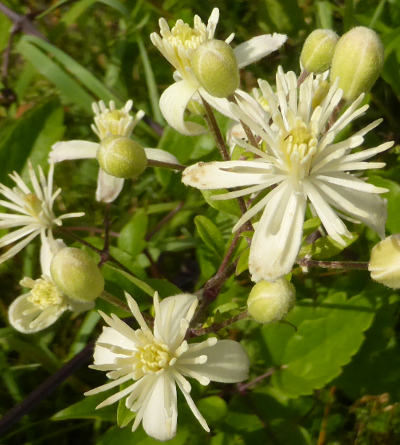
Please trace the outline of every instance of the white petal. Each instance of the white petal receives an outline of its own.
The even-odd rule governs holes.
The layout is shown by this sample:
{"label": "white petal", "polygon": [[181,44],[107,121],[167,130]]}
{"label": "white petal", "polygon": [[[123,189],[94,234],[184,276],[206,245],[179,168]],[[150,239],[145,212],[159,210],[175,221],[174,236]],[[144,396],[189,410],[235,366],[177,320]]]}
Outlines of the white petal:
{"label": "white petal", "polygon": [[42,238],[42,243],[40,253],[40,262],[43,276],[44,275],[51,277],[50,267],[53,256],[62,248],[66,247],[66,245],[62,239],[53,240],[52,236],[48,237],[45,234]]}
{"label": "white petal", "polygon": [[159,305],[155,304],[155,312],[154,333],[155,337],[163,341],[174,351],[182,342],[187,330],[188,324],[193,316],[198,300],[196,296],[191,294],[180,294],[163,299]]}
{"label": "white petal", "polygon": [[144,148],[145,151],[147,159],[150,160],[162,162],[167,163],[180,164],[177,158],[173,155],[165,150],[153,148]]}
{"label": "white petal", "polygon": [[50,162],[60,162],[66,160],[96,158],[97,151],[100,144],[96,143],[82,140],[73,140],[71,141],[63,141],[55,143],[52,147],[49,157]]}
{"label": "white petal", "polygon": [[269,183],[276,175],[272,174],[272,165],[266,162],[236,160],[238,161],[231,161],[211,162],[205,163],[201,162],[188,167],[182,172],[182,182],[187,185],[201,189],[212,189],[227,188],[260,184],[265,183]]}
{"label": "white petal", "polygon": [[180,361],[200,355],[206,355],[207,359],[206,363],[193,365],[185,364],[185,367],[190,369],[213,381],[229,383],[239,382],[248,379],[249,367],[249,360],[247,355],[240,343],[232,340],[220,340],[213,346],[207,347],[198,352],[191,350],[191,346],[196,346],[196,344],[189,345],[189,350],[177,359],[177,367]]}
{"label": "white petal", "polygon": [[[18,297],[9,307],[8,313],[10,324],[18,331],[27,334],[38,332],[48,327],[56,321],[66,309],[65,307],[49,308],[43,310],[29,301],[28,298],[30,294],[28,293]],[[34,322],[39,319],[37,323]]]}
{"label": "white petal", "polygon": [[200,94],[208,104],[222,114],[230,118],[230,119],[237,120],[231,111],[231,109],[229,101],[225,98],[220,98],[213,96],[208,93],[202,88],[200,88],[199,91]]}
{"label": "white petal", "polygon": [[127,338],[115,329],[108,327],[103,327],[102,333],[97,340],[94,352],[94,364],[97,365],[110,364],[114,363],[117,357],[121,357],[121,355],[110,351],[110,349],[102,346],[97,345],[97,342],[110,344],[122,347],[134,351],[136,350],[136,346],[134,342]]}
{"label": "white petal", "polygon": [[251,243],[249,259],[249,270],[252,276],[252,281],[266,280],[273,281],[282,276],[290,272],[296,259],[301,243],[304,218],[304,214],[306,206],[306,200],[303,194],[294,192],[290,184],[283,183],[271,192],[273,196],[266,206],[262,216],[257,226]]}
{"label": "white petal", "polygon": [[184,121],[185,111],[189,102],[196,91],[197,87],[183,80],[170,85],[161,95],[159,105],[162,113],[169,125],[177,131],[185,135],[196,135],[204,133],[207,129],[203,126],[193,122]]}
{"label": "white petal", "polygon": [[262,58],[281,47],[285,42],[287,38],[286,35],[274,33],[272,36],[268,34],[257,36],[237,46],[234,51],[238,64],[239,68],[246,66]]}
{"label": "white petal", "polygon": [[117,198],[123,187],[124,183],[124,179],[115,177],[108,174],[103,170],[99,168],[96,193],[96,201],[108,203],[113,201]]}
{"label": "white petal", "polygon": [[174,437],[176,433],[177,419],[177,398],[175,380],[167,373],[161,373],[154,384],[152,390],[152,394],[148,401],[143,414],[142,424],[144,429],[148,435],[158,440],[163,441],[168,440]]}

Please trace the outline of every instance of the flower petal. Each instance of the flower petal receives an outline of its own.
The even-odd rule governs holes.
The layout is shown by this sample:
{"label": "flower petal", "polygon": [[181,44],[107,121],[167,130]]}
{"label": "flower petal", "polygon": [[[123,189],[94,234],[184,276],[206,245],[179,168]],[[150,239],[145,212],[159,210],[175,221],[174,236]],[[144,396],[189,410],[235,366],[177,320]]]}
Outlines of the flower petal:
{"label": "flower petal", "polygon": [[275,176],[272,172],[272,167],[268,162],[235,160],[233,161],[209,162],[209,163],[200,162],[186,168],[182,174],[182,182],[186,185],[207,190],[212,189],[227,188],[260,184],[263,183],[269,183]]}
{"label": "flower petal", "polygon": [[197,296],[190,294],[179,294],[174,296],[168,297],[162,300],[160,304],[157,304],[157,296],[155,296],[155,311],[154,336],[164,342],[174,351],[182,342],[185,336],[188,324],[193,316],[195,308],[197,307],[198,301]]}
{"label": "flower petal", "polygon": [[96,201],[108,203],[113,201],[117,198],[123,187],[124,183],[124,179],[115,177],[110,175],[106,173],[103,169],[99,168],[96,193]]}
{"label": "flower petal", "polygon": [[247,354],[239,342],[231,340],[220,340],[213,346],[206,347],[200,351],[191,351],[192,347],[196,347],[196,344],[189,345],[189,350],[178,358],[177,366],[179,366],[179,361],[187,358],[198,356],[199,354],[208,356],[205,364],[185,364],[185,367],[213,381],[229,383],[239,382],[248,379],[249,367],[249,360]]}
{"label": "flower petal", "polygon": [[12,327],[18,331],[25,334],[31,334],[42,330],[53,324],[67,308],[61,306],[55,307],[50,307],[43,310],[28,300],[30,293],[27,293],[16,298],[10,306],[8,311],[9,321]]}
{"label": "flower petal", "polygon": [[58,251],[66,246],[62,239],[58,239],[54,240],[51,235],[49,238],[45,235],[41,236],[42,242],[40,253],[40,262],[43,275],[50,277],[51,275],[50,268],[51,262],[53,257]]}
{"label": "flower petal", "polygon": [[153,148],[145,148],[145,153],[148,160],[158,161],[161,162],[166,163],[179,164],[179,162],[177,158],[173,155],[165,150]]}
{"label": "flower petal", "polygon": [[100,144],[96,143],[82,140],[72,140],[70,141],[62,141],[55,143],[52,147],[49,157],[50,162],[55,162],[55,163],[67,160],[81,159],[96,158],[97,151]]}
{"label": "flower petal", "polygon": [[148,435],[158,440],[163,441],[168,440],[174,437],[176,433],[177,419],[177,398],[175,381],[169,373],[164,372],[159,375],[153,386],[151,396],[147,402],[143,415],[142,423],[144,429]]}
{"label": "flower petal", "polygon": [[241,68],[255,62],[280,48],[285,42],[288,36],[281,34],[275,33],[272,35],[268,34],[257,36],[237,46],[234,51],[238,64],[239,68]]}
{"label": "flower petal", "polygon": [[96,341],[96,345],[94,351],[94,365],[110,364],[114,363],[117,357],[121,357],[121,354],[117,354],[113,352],[108,348],[98,345],[97,343],[105,343],[132,350],[133,351],[137,349],[135,343],[127,338],[115,329],[108,327],[103,327],[102,333]]}
{"label": "flower petal", "polygon": [[290,272],[297,256],[301,243],[306,202],[305,196],[301,193],[294,191],[290,183],[284,182],[269,193],[273,195],[266,206],[262,216],[255,230],[250,249],[249,262],[249,270],[252,276],[252,281],[266,280],[273,281],[282,276]]}
{"label": "flower petal", "polygon": [[207,129],[203,126],[193,122],[189,122],[184,120],[185,111],[189,102],[196,91],[197,87],[184,80],[171,84],[161,95],[159,105],[162,113],[169,125],[177,131],[185,135],[196,135],[204,133]]}

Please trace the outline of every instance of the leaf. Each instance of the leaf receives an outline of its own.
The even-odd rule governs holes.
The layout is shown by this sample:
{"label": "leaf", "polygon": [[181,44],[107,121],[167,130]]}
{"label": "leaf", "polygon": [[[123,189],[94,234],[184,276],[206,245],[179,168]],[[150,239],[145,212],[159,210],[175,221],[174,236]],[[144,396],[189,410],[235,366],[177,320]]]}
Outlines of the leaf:
{"label": "leaf", "polygon": [[199,235],[205,244],[217,257],[222,259],[225,247],[225,244],[220,231],[216,225],[210,220],[206,217],[201,215],[197,215],[194,219],[197,231]]}
{"label": "leaf", "polygon": [[220,200],[216,200],[211,198],[215,195],[226,193],[226,190],[200,190],[206,202],[212,207],[217,210],[236,216],[241,216],[241,211],[239,205],[236,199]]}
{"label": "leaf", "polygon": [[382,178],[378,176],[371,176],[369,182],[377,186],[382,187],[389,189],[387,193],[383,195],[388,201],[387,209],[388,213],[386,224],[387,229],[393,234],[400,232],[400,217],[399,219],[400,211],[400,185],[397,183],[388,179]]}
{"label": "leaf", "polygon": [[296,29],[300,29],[302,26],[302,12],[296,0],[265,0],[268,15],[276,27],[276,31],[290,32],[294,32]]}
{"label": "leaf", "polygon": [[357,240],[359,236],[358,234],[353,232],[352,234],[352,238],[347,238],[343,237],[345,245],[340,244],[328,236],[321,237],[319,238],[311,244],[303,244],[299,253],[300,258],[310,254],[312,258],[318,260],[323,260],[331,258],[337,255]]}
{"label": "leaf", "polygon": [[138,255],[145,248],[146,244],[145,236],[147,231],[148,219],[146,212],[142,209],[139,209],[130,220],[122,229],[120,233],[120,237],[118,239],[118,247],[123,250],[134,256]]}
{"label": "leaf", "polygon": [[319,28],[328,29],[332,29],[332,6],[330,2],[328,1],[319,1],[317,2],[316,3],[317,21],[317,25]]}
{"label": "leaf", "polygon": [[363,333],[371,324],[374,317],[374,305],[369,296],[362,293],[346,301],[345,293],[337,293],[327,297],[320,306],[315,306],[311,303],[307,306],[296,306],[286,319],[297,327],[297,332],[290,326],[283,324],[273,324],[267,325],[262,328],[263,337],[274,365],[284,367],[272,375],[271,383],[288,396],[295,397],[301,395],[310,394],[316,389],[321,388],[340,374],[342,367],[350,362],[351,358],[359,349],[364,339]]}
{"label": "leaf", "polygon": [[115,422],[116,420],[116,410],[115,406],[107,406],[96,411],[96,406],[98,405],[107,398],[107,394],[111,395],[110,391],[87,397],[80,401],[69,406],[53,415],[51,419],[56,421],[74,419],[94,419]]}
{"label": "leaf", "polygon": [[228,408],[225,400],[220,397],[216,396],[211,396],[201,399],[197,404],[198,407],[201,413],[206,413],[207,417],[207,421],[212,424],[220,421],[224,419],[228,412]]}
{"label": "leaf", "polygon": [[34,161],[38,162],[42,161],[46,158],[51,145],[63,132],[62,120],[62,113],[58,101],[51,101],[40,105],[25,113],[22,118],[15,120],[10,120],[0,129],[0,163],[2,167],[0,174],[0,182],[10,183],[7,177],[8,173],[15,170],[20,172],[27,159],[32,153]]}
{"label": "leaf", "polygon": [[250,250],[251,249],[247,248],[240,254],[237,264],[235,272],[235,275],[239,275],[243,272],[248,269],[248,263]]}

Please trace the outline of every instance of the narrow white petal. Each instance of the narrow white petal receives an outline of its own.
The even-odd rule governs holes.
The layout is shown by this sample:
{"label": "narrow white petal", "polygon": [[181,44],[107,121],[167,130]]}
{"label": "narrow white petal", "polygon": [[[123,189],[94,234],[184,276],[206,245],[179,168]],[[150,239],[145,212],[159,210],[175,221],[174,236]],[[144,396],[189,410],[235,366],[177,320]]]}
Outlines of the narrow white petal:
{"label": "narrow white petal", "polygon": [[361,180],[355,176],[347,173],[335,172],[331,175],[316,175],[315,178],[321,181],[337,185],[351,189],[357,190],[361,192],[370,193],[385,193],[389,190],[382,187],[378,187],[368,183]]}
{"label": "narrow white petal", "polygon": [[125,397],[133,391],[134,391],[137,386],[140,385],[141,381],[139,380],[130,385],[126,388],[114,394],[106,399],[95,408],[99,409],[105,406],[110,405],[120,400]]}
{"label": "narrow white petal", "polygon": [[245,351],[239,342],[228,340],[220,340],[215,345],[206,347],[199,352],[192,352],[191,347],[197,345],[189,345],[189,351],[178,358],[177,367],[184,360],[194,356],[203,355],[207,356],[207,361],[203,364],[185,364],[185,367],[190,369],[213,381],[229,383],[239,382],[248,379],[249,367],[249,360]]}
{"label": "narrow white petal", "polygon": [[[252,281],[266,280],[273,281],[282,276],[290,272],[296,259],[301,243],[305,209],[306,207],[306,200],[303,194],[293,191],[291,185],[283,183],[275,191],[273,198],[269,201],[257,226],[251,243],[249,259],[249,270],[252,276]],[[275,192],[279,188],[279,192]]]}
{"label": "narrow white petal", "polygon": [[228,188],[242,186],[255,185],[270,181],[273,174],[273,168],[269,163],[257,161],[246,161],[239,160],[235,161],[226,161],[205,163],[201,162],[188,167],[184,171],[182,175],[182,180],[184,184],[201,189],[211,189]]}
{"label": "narrow white petal", "polygon": [[108,348],[106,348],[97,344],[98,342],[103,343],[107,343],[118,346],[128,349],[132,350],[132,354],[136,349],[136,345],[132,337],[128,338],[116,329],[109,327],[103,327],[102,333],[97,340],[94,352],[94,364],[96,365],[111,364],[115,362],[116,358],[122,356],[113,352]]}
{"label": "narrow white petal", "polygon": [[154,326],[154,333],[155,337],[163,341],[174,351],[182,342],[186,333],[187,325],[182,330],[182,320],[189,322],[193,315],[198,302],[197,296],[190,294],[179,294],[174,296],[168,297],[162,300],[159,306],[156,310]]}
{"label": "narrow white petal", "polygon": [[20,251],[27,245],[38,235],[39,231],[35,231],[28,236],[20,241],[1,255],[0,256],[0,263],[1,263],[7,260],[15,255]]}
{"label": "narrow white petal", "polygon": [[35,232],[35,233],[39,231],[37,225],[33,224],[32,225],[24,226],[21,228],[17,230],[15,230],[5,235],[1,238],[0,239],[0,247],[3,247],[8,245],[18,240],[27,236],[33,232]]}
{"label": "narrow white petal", "polygon": [[175,156],[168,152],[164,150],[153,148],[145,148],[144,151],[145,149],[146,156],[148,160],[158,161],[160,162],[176,164],[180,164],[178,160]]}
{"label": "narrow white petal", "polygon": [[70,141],[63,141],[55,143],[52,147],[49,157],[50,162],[57,163],[66,160],[83,159],[96,158],[97,151],[100,144],[96,143],[82,140],[72,140]]}
{"label": "narrow white petal", "polygon": [[120,385],[131,379],[132,379],[132,374],[127,374],[118,379],[112,381],[100,386],[93,389],[85,392],[84,395],[86,396],[90,396],[110,389]]}
{"label": "narrow white petal", "polygon": [[129,307],[131,311],[143,332],[147,332],[151,334],[151,332],[143,316],[137,303],[131,296],[128,292],[125,292],[125,297],[127,301]]}
{"label": "narrow white petal", "polygon": [[108,174],[103,170],[99,168],[96,193],[96,201],[108,203],[113,201],[117,198],[123,187],[124,183],[124,179],[115,177]]}
{"label": "narrow white petal", "polygon": [[162,441],[168,440],[174,437],[176,433],[177,419],[177,398],[175,381],[169,373],[163,372],[158,377],[154,384],[151,397],[149,399],[143,414],[142,424],[144,429],[148,435]]}
{"label": "narrow white petal", "polygon": [[177,131],[185,135],[196,135],[204,133],[207,130],[203,126],[193,122],[185,121],[184,119],[185,115],[185,111],[189,102],[196,91],[197,87],[184,80],[171,84],[161,95],[159,105],[162,113],[169,125]]}
{"label": "narrow white petal", "polygon": [[273,35],[268,34],[257,36],[237,46],[234,51],[238,64],[239,68],[241,68],[255,62],[280,48],[285,42],[287,38],[286,35],[274,33]]}
{"label": "narrow white petal", "polygon": [[362,161],[368,159],[373,156],[377,154],[387,150],[393,146],[394,145],[394,141],[390,141],[382,144],[376,147],[371,148],[362,150],[360,151],[346,156],[344,160],[347,162],[352,161]]}

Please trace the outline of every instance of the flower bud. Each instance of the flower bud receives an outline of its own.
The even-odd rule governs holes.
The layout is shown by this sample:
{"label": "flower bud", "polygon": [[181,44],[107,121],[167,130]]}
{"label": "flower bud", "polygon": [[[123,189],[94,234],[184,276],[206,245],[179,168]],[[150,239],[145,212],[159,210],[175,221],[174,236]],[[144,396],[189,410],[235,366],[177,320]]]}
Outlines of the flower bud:
{"label": "flower bud", "polygon": [[252,288],[247,301],[248,311],[249,315],[257,321],[261,323],[267,323],[280,320],[285,316],[294,304],[295,290],[294,286],[285,279],[281,278],[274,282],[260,281]]}
{"label": "flower bud", "polygon": [[99,148],[97,153],[97,157],[100,165],[103,170],[110,175],[115,177],[128,179],[131,178],[135,178],[143,172],[147,166],[147,158],[143,147],[139,144],[128,137],[122,136],[108,136],[100,142]]}
{"label": "flower bud", "polygon": [[400,234],[396,234],[388,237],[374,246],[372,250],[368,269],[370,272],[372,279],[391,288],[396,289],[400,288]]}
{"label": "flower bud", "polygon": [[211,95],[217,97],[226,97],[234,93],[239,85],[239,71],[237,61],[233,50],[230,45],[223,41],[214,39],[207,41],[198,47],[192,55],[191,64],[192,69],[197,79],[203,88]]}
{"label": "flower bud", "polygon": [[339,76],[339,86],[343,91],[343,95],[344,99],[351,101],[358,97],[361,93],[369,91],[377,79],[383,66],[383,46],[377,34],[372,30],[368,28],[359,26],[352,29],[343,35],[339,40],[336,46],[332,60],[330,78],[332,83]]}
{"label": "flower bud", "polygon": [[330,66],[336,44],[338,40],[338,36],[334,31],[327,29],[316,29],[308,36],[304,43],[301,54],[300,59],[302,65],[308,72],[319,73],[327,70]]}
{"label": "flower bud", "polygon": [[98,297],[104,291],[104,279],[96,263],[88,253],[77,248],[65,247],[57,252],[53,257],[50,268],[52,279],[60,290],[71,299],[83,302],[92,301]]}

